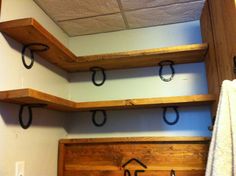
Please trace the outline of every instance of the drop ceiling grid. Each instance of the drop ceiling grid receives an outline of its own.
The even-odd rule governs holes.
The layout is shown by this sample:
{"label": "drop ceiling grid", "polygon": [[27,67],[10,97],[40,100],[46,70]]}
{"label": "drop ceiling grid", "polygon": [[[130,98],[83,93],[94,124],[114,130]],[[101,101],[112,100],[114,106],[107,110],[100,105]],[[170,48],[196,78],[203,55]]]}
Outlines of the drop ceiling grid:
{"label": "drop ceiling grid", "polygon": [[71,37],[83,35],[107,32],[130,29],[154,26],[198,20],[200,17],[205,0],[49,0],[33,0]]}

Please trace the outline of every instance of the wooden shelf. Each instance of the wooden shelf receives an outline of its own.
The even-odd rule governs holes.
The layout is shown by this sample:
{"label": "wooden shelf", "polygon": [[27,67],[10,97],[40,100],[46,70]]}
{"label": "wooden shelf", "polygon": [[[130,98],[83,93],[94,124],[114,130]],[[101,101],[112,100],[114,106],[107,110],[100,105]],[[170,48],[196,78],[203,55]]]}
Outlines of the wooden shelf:
{"label": "wooden shelf", "polygon": [[203,61],[208,49],[208,44],[197,44],[163,48],[155,49],[141,50],[98,55],[84,56],[77,57],[68,49],[51,34],[41,25],[37,21],[32,18],[22,19],[9,21],[0,23],[0,31],[6,34],[17,41],[23,44],[40,43],[48,45],[51,48],[45,52],[39,52],[38,55],[47,60],[53,64],[69,72],[84,71],[88,71],[92,67],[101,67],[106,70],[111,69],[120,69],[140,67],[155,66],[160,62],[164,60],[172,60],[176,64],[186,63],[199,62]]}
{"label": "wooden shelf", "polygon": [[164,143],[172,142],[181,143],[200,143],[198,142],[204,143],[208,143],[210,142],[210,138],[208,137],[194,136],[196,137],[188,136],[178,136],[176,137],[124,137],[118,138],[120,137],[108,138],[90,138],[80,139],[74,138],[64,139],[60,139],[59,143],[62,144],[66,145],[69,144],[81,144],[85,143],[89,144],[100,143],[106,144],[104,143],[126,143],[130,142],[135,143],[143,142]]}
{"label": "wooden shelf", "polygon": [[82,56],[78,57],[77,63],[75,64],[68,65],[71,71],[88,71],[91,67],[95,66],[104,68],[105,70],[116,69],[134,68],[141,67],[157,66],[161,61],[170,60],[177,64],[191,63],[198,62],[202,62],[204,59],[208,49],[208,44],[194,44],[190,45],[186,45],[171,47],[152,49],[140,50],[124,52],[105,54],[86,56]]}
{"label": "wooden shelf", "polygon": [[40,103],[47,104],[49,109],[53,109],[63,111],[82,111],[97,110],[101,109],[106,110],[122,109],[141,108],[166,107],[164,106],[190,106],[197,105],[210,104],[214,102],[216,98],[214,95],[203,95],[181,96],[172,97],[150,98],[137,99],[117,100],[106,101],[88,102],[76,102],[57,97],[52,95],[31,89],[17,89],[19,90],[0,91],[0,101],[18,104],[29,104]]}
{"label": "wooden shelf", "polygon": [[35,20],[32,18],[27,18],[25,19],[19,19],[0,23],[0,32],[2,32],[6,34],[17,41],[25,45],[27,44],[34,43],[40,43],[45,44],[49,46],[49,50],[44,52],[38,52],[37,54],[43,58],[65,70],[67,70],[67,68],[63,65],[70,62],[75,62],[77,59],[77,57],[59,41],[51,34],[41,25]]}
{"label": "wooden shelf", "polygon": [[30,89],[18,89],[16,90],[0,91],[0,101],[17,104],[47,104],[47,108],[56,110],[65,111],[71,111],[76,110],[76,105],[74,102],[61,98],[48,94],[36,90]]}

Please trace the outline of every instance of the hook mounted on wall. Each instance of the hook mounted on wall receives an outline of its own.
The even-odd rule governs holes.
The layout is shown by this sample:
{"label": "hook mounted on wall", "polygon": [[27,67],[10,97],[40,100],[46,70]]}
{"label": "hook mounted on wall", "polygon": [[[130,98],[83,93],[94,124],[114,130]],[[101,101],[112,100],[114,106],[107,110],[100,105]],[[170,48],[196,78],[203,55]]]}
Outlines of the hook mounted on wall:
{"label": "hook mounted on wall", "polygon": [[[33,118],[32,108],[41,108],[47,106],[46,104],[24,104],[20,106],[19,115],[19,122],[20,126],[24,129],[28,129],[31,126]],[[23,118],[23,114],[24,108],[27,108],[28,110],[28,121],[27,119],[26,123],[24,123]]]}
{"label": "hook mounted on wall", "polygon": [[[37,52],[44,52],[48,50],[49,48],[50,47],[44,44],[38,43],[29,43],[31,44],[27,44],[23,46],[21,54],[22,54],[22,59],[23,65],[24,65],[26,69],[31,69],[34,63],[34,53]],[[29,48],[30,52],[30,57],[31,61],[29,65],[26,63],[25,58],[25,53],[27,48]],[[38,48],[32,49],[32,47],[40,47],[42,48]]]}
{"label": "hook mounted on wall", "polygon": [[[105,71],[103,68],[99,67],[94,67],[90,68],[90,69],[92,73],[92,81],[95,86],[102,86],[106,80],[106,76]],[[96,77],[97,72],[99,72],[99,70],[102,74],[102,81],[99,83],[97,82],[95,77]]]}
{"label": "hook mounted on wall", "polygon": [[[175,125],[179,120],[179,116],[180,118],[179,114],[178,107],[174,106],[170,107],[164,107],[163,110],[163,119],[166,124],[171,125]],[[167,109],[169,108],[173,108],[173,110],[174,110],[176,115],[176,119],[173,121],[171,121],[167,120],[166,115]]]}
{"label": "hook mounted on wall", "polygon": [[[174,62],[169,60],[165,60],[167,61],[161,61],[158,65],[160,66],[159,73],[160,79],[165,82],[170,82],[173,78],[175,74],[175,70],[173,66],[174,64]],[[163,75],[163,67],[165,66],[169,66],[171,70],[171,76],[169,78],[165,78]]]}
{"label": "hook mounted on wall", "polygon": [[[105,110],[96,110],[92,111],[92,120],[93,124],[97,127],[101,127],[104,126],[107,120],[107,114]],[[103,119],[99,124],[96,120],[96,116],[97,112],[101,112],[103,115]]]}

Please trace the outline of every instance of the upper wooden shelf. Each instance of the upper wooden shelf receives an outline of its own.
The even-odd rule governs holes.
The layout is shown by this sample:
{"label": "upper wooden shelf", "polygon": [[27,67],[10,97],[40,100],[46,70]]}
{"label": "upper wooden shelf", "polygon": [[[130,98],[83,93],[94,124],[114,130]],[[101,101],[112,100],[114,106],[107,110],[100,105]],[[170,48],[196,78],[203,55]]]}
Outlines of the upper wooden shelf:
{"label": "upper wooden shelf", "polygon": [[45,52],[38,52],[38,55],[47,60],[53,64],[69,72],[84,71],[88,71],[92,67],[101,67],[106,70],[111,69],[120,69],[140,67],[155,66],[160,62],[164,60],[170,60],[177,64],[186,63],[199,62],[203,61],[208,49],[208,44],[200,44],[186,45],[173,47],[169,47],[156,49],[140,50],[107,54],[94,55],[86,56],[81,56],[77,57],[41,25],[37,21],[32,18],[22,19],[9,21],[0,23],[0,31],[6,34],[12,38],[23,44],[40,43],[48,45],[51,48]]}
{"label": "upper wooden shelf", "polygon": [[163,107],[168,106],[185,106],[196,105],[209,104],[213,103],[217,98],[213,95],[203,95],[181,96],[172,97],[150,98],[137,99],[117,100],[106,101],[88,102],[76,102],[57,97],[52,95],[31,89],[17,89],[19,90],[0,91],[0,101],[18,104],[36,104],[34,103],[47,104],[47,108],[63,111],[79,111],[100,110],[98,109],[107,110],[120,109],[143,108]]}
{"label": "upper wooden shelf", "polygon": [[21,19],[4,22],[0,22],[0,32],[2,32],[6,34],[17,41],[25,45],[27,44],[34,43],[41,43],[49,46],[49,50],[48,50],[44,52],[38,52],[37,54],[41,56],[41,57],[58,66],[65,70],[67,70],[67,68],[63,65],[69,62],[75,62],[77,59],[77,57],[59,41],[42,26],[35,20],[32,18],[27,18],[25,19]]}

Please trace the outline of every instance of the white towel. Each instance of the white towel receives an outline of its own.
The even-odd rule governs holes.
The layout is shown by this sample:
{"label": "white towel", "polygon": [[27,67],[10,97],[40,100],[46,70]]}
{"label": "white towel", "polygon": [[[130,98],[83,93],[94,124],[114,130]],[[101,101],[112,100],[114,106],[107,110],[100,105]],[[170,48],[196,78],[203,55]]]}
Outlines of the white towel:
{"label": "white towel", "polygon": [[222,85],[219,102],[217,112],[216,119],[213,131],[212,138],[209,151],[207,166],[206,172],[206,176],[236,176],[236,168],[235,164],[236,156],[236,148],[235,144],[236,140],[236,80],[232,81],[225,80]]}

